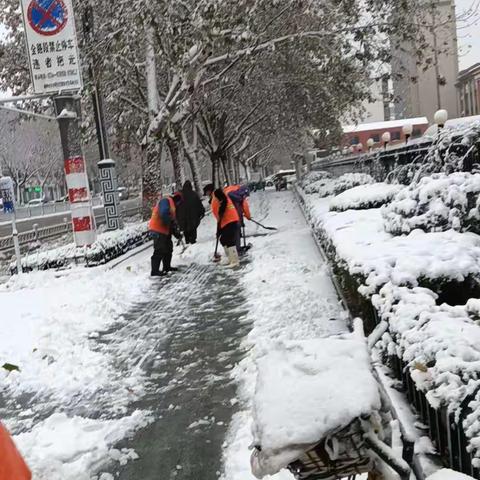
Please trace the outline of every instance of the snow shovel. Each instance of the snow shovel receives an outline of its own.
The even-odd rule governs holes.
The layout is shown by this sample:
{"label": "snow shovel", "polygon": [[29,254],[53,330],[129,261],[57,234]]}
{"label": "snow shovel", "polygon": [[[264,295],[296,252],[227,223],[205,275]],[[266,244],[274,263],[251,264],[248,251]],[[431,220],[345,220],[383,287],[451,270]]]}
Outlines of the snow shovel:
{"label": "snow shovel", "polygon": [[277,231],[278,229],[279,228],[272,227],[268,227],[253,219],[251,219],[249,220],[262,228],[266,230]]}
{"label": "snow shovel", "polygon": [[213,258],[213,262],[217,263],[221,261],[221,256],[218,252],[219,241],[219,237],[217,236],[216,244],[215,249],[214,255]]}

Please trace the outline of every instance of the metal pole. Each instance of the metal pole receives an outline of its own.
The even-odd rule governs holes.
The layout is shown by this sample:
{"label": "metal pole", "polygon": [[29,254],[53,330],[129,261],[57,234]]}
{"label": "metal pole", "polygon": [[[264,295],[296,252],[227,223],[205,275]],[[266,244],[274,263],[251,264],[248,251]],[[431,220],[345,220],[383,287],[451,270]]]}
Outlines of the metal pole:
{"label": "metal pole", "polygon": [[15,209],[12,214],[12,234],[13,238],[17,270],[17,274],[21,275],[23,272],[21,257],[20,245],[19,243],[18,232],[16,224],[16,218]]}
{"label": "metal pole", "polygon": [[[103,197],[107,230],[115,230],[123,228],[124,224],[122,218],[118,188],[118,180],[115,161],[110,158],[110,152],[107,133],[105,125],[105,119],[103,99],[101,92],[100,83],[96,76],[94,55],[90,54],[89,64],[88,68],[90,80],[93,86],[92,99],[97,136],[100,159],[98,163],[102,193]],[[94,33],[94,15],[92,3],[88,3],[84,10],[83,19],[84,41],[86,45],[92,49]]]}
{"label": "metal pole", "polygon": [[[99,148],[100,160],[110,159],[110,154],[105,125],[104,114],[103,99],[99,83],[96,77],[95,67],[94,66],[95,60],[91,54],[90,55],[88,69],[90,80],[93,86],[92,99],[97,135],[98,146]],[[84,41],[87,47],[92,47],[94,32],[94,19],[93,8],[91,4],[88,4],[85,8],[83,18]]]}

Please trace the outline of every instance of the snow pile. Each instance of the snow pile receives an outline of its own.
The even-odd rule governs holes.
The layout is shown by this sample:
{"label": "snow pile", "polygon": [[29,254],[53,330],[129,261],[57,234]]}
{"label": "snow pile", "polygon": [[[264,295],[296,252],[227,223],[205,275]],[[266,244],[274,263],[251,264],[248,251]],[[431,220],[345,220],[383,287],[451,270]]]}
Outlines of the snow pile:
{"label": "snow pile", "polygon": [[139,457],[134,451],[127,449],[118,450],[112,447],[118,442],[149,423],[149,418],[143,412],[135,411],[132,415],[116,420],[86,419],[78,416],[70,418],[63,413],[57,413],[52,415],[46,420],[37,424],[31,431],[15,436],[15,441],[19,449],[32,467],[33,478],[53,480],[88,480],[92,478],[88,472],[104,462],[107,457],[123,466],[130,460],[134,460]]}
{"label": "snow pile", "polygon": [[330,203],[330,211],[336,211],[357,210],[377,208],[389,203],[402,188],[400,185],[389,184],[385,183],[370,184],[362,185],[347,190],[333,198]]}
{"label": "snow pile", "polygon": [[[44,271],[13,277],[4,285],[0,286],[0,330],[9,333],[1,336],[0,347],[0,364],[9,363],[20,369],[10,372],[0,368],[0,381],[8,412],[27,402],[28,408],[11,418],[2,418],[13,432],[21,432],[19,443],[28,463],[41,480],[88,478],[89,466],[118,439],[144,424],[147,413],[128,414],[131,404],[143,396],[146,388],[145,371],[131,366],[145,353],[136,351],[138,339],[123,316],[135,304],[149,298],[151,285],[148,275],[148,256],[142,265],[132,264],[114,269],[99,267],[93,269],[73,268],[62,272]],[[105,331],[115,331],[115,338],[104,342],[97,341]],[[59,417],[51,412],[64,412],[68,417]]]}
{"label": "snow pile", "polygon": [[325,177],[318,180],[313,177],[311,183],[305,183],[303,188],[306,194],[311,195],[315,194],[320,197],[325,197],[339,194],[354,187],[361,185],[374,183],[374,179],[370,175],[361,173],[349,173],[333,179]]}
{"label": "snow pile", "polygon": [[[106,263],[120,256],[130,250],[148,241],[148,227],[146,223],[141,223],[129,226],[124,229],[100,234],[95,242],[92,246],[79,248],[73,243],[53,249],[32,254],[22,258],[22,262],[23,270],[27,272],[35,270],[42,270],[63,268],[69,265],[74,264],[84,263],[88,266],[94,266]],[[16,272],[16,266],[13,262],[9,267],[12,272]]]}
{"label": "snow pile", "polygon": [[370,360],[362,329],[353,333],[329,338],[311,340],[278,342],[266,355],[257,360],[258,373],[254,405],[254,445],[260,447],[259,460],[263,475],[274,474],[296,459],[311,446],[318,443],[334,430],[348,426],[354,420],[363,415],[368,415],[380,408],[380,400],[377,385],[370,368]]}
{"label": "snow pile", "polygon": [[480,174],[459,172],[448,175],[444,174],[438,174],[422,178],[418,183],[414,183],[399,192],[392,203],[383,209],[386,230],[395,235],[406,234],[417,228],[428,232],[443,231],[451,229],[459,231],[469,231],[480,232]]}

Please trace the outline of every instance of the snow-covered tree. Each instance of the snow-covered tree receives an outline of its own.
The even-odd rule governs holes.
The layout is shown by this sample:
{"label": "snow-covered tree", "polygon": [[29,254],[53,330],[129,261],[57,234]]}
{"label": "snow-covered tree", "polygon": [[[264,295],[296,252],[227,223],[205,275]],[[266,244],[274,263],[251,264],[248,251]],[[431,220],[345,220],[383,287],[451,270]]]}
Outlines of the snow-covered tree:
{"label": "snow-covered tree", "polygon": [[[227,112],[225,125],[231,134],[244,118],[257,122],[252,129],[266,133],[254,136],[258,143],[247,147],[256,152],[280,138],[293,152],[299,144],[301,130],[308,127],[328,130],[369,95],[367,73],[372,65],[390,61],[389,37],[412,39],[418,34],[417,22],[408,21],[420,0],[222,0],[119,0],[115,2],[100,0],[94,3],[75,1],[79,33],[82,32],[81,18],[86,6],[92,8],[96,26],[82,49],[86,64],[95,66],[96,82],[103,88],[110,135],[114,137],[134,139],[144,147],[143,166],[146,203],[150,202],[159,186],[161,152],[166,148],[173,163],[177,184],[185,178],[185,159],[198,177],[197,157],[210,148],[202,131],[203,116],[207,114],[219,125]],[[19,10],[16,0],[0,0],[1,20],[10,30],[0,49],[0,88],[10,87],[16,93],[26,92],[29,84],[26,56],[24,52]],[[247,152],[246,130],[224,153],[231,158]],[[217,94],[220,89],[240,89],[234,100],[222,100]],[[93,122],[89,118],[87,107],[86,131],[92,131]],[[94,85],[87,81],[86,98]],[[255,116],[247,116],[257,104]],[[232,138],[227,131],[224,138]]]}

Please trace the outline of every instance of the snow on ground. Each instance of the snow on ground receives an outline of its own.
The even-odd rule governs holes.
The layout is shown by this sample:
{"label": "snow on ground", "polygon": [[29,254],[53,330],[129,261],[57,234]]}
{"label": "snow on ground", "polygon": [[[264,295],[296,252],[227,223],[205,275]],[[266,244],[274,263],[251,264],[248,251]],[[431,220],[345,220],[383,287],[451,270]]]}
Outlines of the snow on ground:
{"label": "snow on ground", "polygon": [[[224,480],[247,480],[255,478],[250,472],[248,447],[252,442],[252,403],[255,393],[258,361],[286,342],[301,342],[306,339],[317,339],[347,331],[347,318],[339,303],[325,264],[321,258],[310,231],[292,194],[288,193],[255,195],[252,210],[255,218],[265,224],[278,227],[278,232],[268,234],[260,229],[248,229],[251,234],[266,234],[255,239],[255,247],[251,250],[252,262],[247,267],[241,283],[248,297],[249,318],[253,324],[253,328],[245,342],[247,356],[235,369],[234,376],[239,383],[239,398],[242,410],[234,417],[225,449],[225,465]],[[288,472],[282,471],[271,479],[281,480],[294,478]],[[308,425],[298,425],[299,432]]]}

